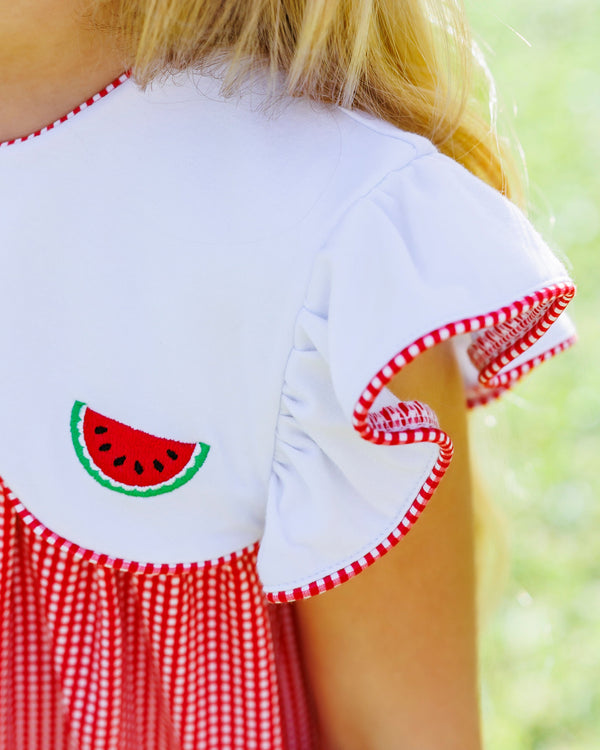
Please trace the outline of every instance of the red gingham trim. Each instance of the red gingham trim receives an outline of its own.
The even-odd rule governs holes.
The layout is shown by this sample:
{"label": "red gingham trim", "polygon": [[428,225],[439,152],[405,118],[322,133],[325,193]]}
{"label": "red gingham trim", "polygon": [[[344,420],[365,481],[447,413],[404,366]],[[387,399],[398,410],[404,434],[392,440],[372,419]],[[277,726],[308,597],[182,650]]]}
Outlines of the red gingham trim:
{"label": "red gingham trim", "polygon": [[[479,380],[483,386],[502,391],[531,369],[534,363],[543,362],[543,355],[508,372],[499,372],[536,342],[550,327],[564,310],[575,294],[575,287],[570,281],[551,285],[526,296],[512,304],[490,313],[450,323],[423,336],[393,357],[371,380],[361,395],[354,409],[353,420],[354,427],[364,439],[377,443],[394,444],[394,435],[374,430],[367,417],[375,400],[383,388],[408,364],[420,354],[434,346],[455,336],[502,325],[502,336],[497,338],[504,343],[508,330],[507,325],[509,321],[515,321],[515,337],[508,337],[508,343],[489,352],[488,347],[494,334],[485,330],[481,336],[481,345],[476,342],[472,345],[471,357],[475,351],[481,356],[485,350],[488,357],[481,357]],[[517,319],[537,308],[539,314],[529,319],[530,325],[523,333]],[[554,352],[562,350],[556,347]]]}
{"label": "red gingham trim", "polygon": [[421,402],[415,401],[399,401],[397,405],[384,407],[375,413],[371,412],[368,416],[368,420],[374,431],[391,432],[402,432],[408,429],[427,429],[439,427],[437,417],[431,407]]}
{"label": "red gingham trim", "polygon": [[0,142],[0,148],[22,143],[44,134],[52,130],[73,117],[82,111],[88,108],[124,83],[130,77],[130,73],[126,72],[109,84],[103,89],[97,93],[65,115],[37,131],[25,136],[6,141]]}
{"label": "red gingham trim", "polygon": [[[529,349],[551,326],[565,309],[576,293],[573,283],[565,283],[552,286],[528,296],[512,305],[508,317],[501,316],[499,320],[491,325],[496,327],[483,332],[470,348],[469,355],[472,361],[480,370],[479,379],[482,384],[492,388],[505,386],[514,381],[509,372],[500,373],[509,363]],[[527,319],[528,326],[523,330],[519,324],[518,318],[524,315]],[[510,334],[511,327],[516,332],[511,341]],[[538,314],[530,315],[536,310]],[[522,374],[532,368],[527,368]]]}
{"label": "red gingham trim", "polygon": [[[437,420],[428,406],[416,402],[400,402],[396,407],[385,407],[386,415],[372,415],[379,420],[388,419],[392,425],[393,432],[382,432],[374,429],[373,434],[379,437],[372,442],[384,443],[388,445],[411,444],[426,442],[437,444],[439,448],[439,454],[429,476],[421,488],[416,498],[398,526],[380,543],[372,550],[346,567],[306,585],[285,591],[267,592],[266,596],[269,601],[275,603],[285,603],[308,598],[325,592],[348,580],[367,568],[391,549],[407,534],[429,501],[451,462],[453,451],[452,442],[448,435],[437,427]],[[415,429],[406,427],[412,419],[421,418],[428,413],[434,417],[430,428]]]}
{"label": "red gingham trim", "polygon": [[485,405],[501,397],[510,387],[514,383],[526,374],[542,363],[550,359],[561,352],[571,347],[577,340],[577,336],[572,336],[538,356],[527,361],[518,366],[511,369],[506,373],[510,379],[504,385],[488,392],[482,389],[480,390],[474,389],[467,397],[467,404],[468,408],[473,408]]}
{"label": "red gingham trim", "polygon": [[[438,428],[435,416],[427,406],[416,402],[401,402],[395,407],[385,407],[375,414],[370,411],[378,395],[391,379],[420,354],[438,344],[455,336],[486,329],[471,346],[470,357],[480,369],[479,380],[482,385],[490,389],[489,396],[474,395],[467,403],[472,407],[497,397],[535,366],[565,349],[574,342],[574,337],[561,343],[550,350],[506,372],[499,372],[537,341],[557,319],[575,294],[575,286],[568,281],[546,287],[494,312],[451,323],[425,335],[401,351],[372,378],[356,404],[353,416],[353,425],[363,438],[376,444],[395,445],[428,442],[439,445],[440,452],[433,470],[401,523],[373,550],[344,568],[308,584],[290,590],[266,593],[268,601],[279,603],[296,601],[320,594],[348,580],[367,568],[394,546],[406,535],[428,502],[448,467],[452,457],[453,447],[449,436]],[[430,428],[415,429],[414,420],[430,421]]]}
{"label": "red gingham trim", "polygon": [[33,533],[48,544],[65,552],[73,559],[80,560],[106,567],[131,573],[143,575],[171,574],[176,575],[199,570],[204,570],[227,563],[232,563],[254,553],[258,547],[258,541],[245,548],[217,558],[200,562],[165,564],[146,563],[128,560],[98,553],[78,545],[60,536],[46,527],[32,514],[27,509],[0,478],[0,491],[8,500],[21,520],[32,529]]}

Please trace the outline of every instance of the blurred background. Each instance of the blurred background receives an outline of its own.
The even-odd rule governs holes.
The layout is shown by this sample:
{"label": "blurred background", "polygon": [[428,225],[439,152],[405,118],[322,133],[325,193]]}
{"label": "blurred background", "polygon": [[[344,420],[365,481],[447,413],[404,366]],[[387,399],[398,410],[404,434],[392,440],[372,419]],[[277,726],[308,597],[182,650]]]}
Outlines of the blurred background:
{"label": "blurred background", "polygon": [[600,743],[600,302],[600,9],[596,0],[467,0],[467,10],[498,86],[502,120],[508,117],[524,149],[529,177],[530,216],[552,247],[566,255],[579,292],[571,311],[581,339],[576,347],[540,368],[501,402],[474,414],[474,441],[488,490],[506,523],[508,573],[500,595],[483,631],[481,646],[485,750],[598,750]]}

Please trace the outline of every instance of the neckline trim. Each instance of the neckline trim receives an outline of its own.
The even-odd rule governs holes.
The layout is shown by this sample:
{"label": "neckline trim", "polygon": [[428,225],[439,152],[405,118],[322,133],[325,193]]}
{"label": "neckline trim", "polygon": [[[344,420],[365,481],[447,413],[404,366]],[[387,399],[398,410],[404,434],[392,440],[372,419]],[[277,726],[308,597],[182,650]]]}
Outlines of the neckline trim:
{"label": "neckline trim", "polygon": [[106,96],[127,81],[130,77],[130,72],[125,72],[101,90],[66,114],[53,122],[34,132],[24,136],[13,139],[0,142],[0,148],[6,147],[29,141],[50,131],[61,125]]}

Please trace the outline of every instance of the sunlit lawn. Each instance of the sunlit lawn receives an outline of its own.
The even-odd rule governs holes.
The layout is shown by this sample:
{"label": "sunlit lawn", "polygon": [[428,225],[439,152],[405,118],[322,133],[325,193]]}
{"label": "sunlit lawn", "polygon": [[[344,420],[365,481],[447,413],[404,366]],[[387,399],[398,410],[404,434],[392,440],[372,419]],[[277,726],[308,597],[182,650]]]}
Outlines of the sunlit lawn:
{"label": "sunlit lawn", "polygon": [[475,433],[494,498],[509,520],[510,572],[503,598],[485,632],[482,643],[485,750],[598,750],[600,743],[600,353],[598,342],[600,261],[600,12],[596,0],[469,0],[471,19],[490,47],[485,51],[499,84],[505,110],[518,112],[514,124],[526,154],[530,180],[531,216],[553,247],[562,249],[571,261],[579,292],[573,311],[581,339],[576,348],[542,367],[501,404],[480,411],[475,420]]}

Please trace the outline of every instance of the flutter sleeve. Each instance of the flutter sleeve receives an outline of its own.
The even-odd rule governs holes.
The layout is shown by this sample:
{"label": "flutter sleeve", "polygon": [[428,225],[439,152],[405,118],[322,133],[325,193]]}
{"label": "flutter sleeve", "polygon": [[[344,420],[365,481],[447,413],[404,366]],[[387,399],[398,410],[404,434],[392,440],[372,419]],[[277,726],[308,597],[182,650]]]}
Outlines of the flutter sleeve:
{"label": "flutter sleeve", "polygon": [[402,169],[392,173],[348,209],[317,258],[303,308],[299,314],[283,388],[264,533],[259,552],[259,571],[268,600],[282,602],[309,597],[338,585],[372,564],[406,534],[432,495],[452,458],[452,443],[429,406],[418,402],[399,402],[385,385],[423,351],[451,338],[464,375],[467,404],[473,406],[498,396],[537,364],[568,346],[575,339],[572,325],[562,312],[575,293],[565,268],[515,206],[450,159],[435,152],[416,158]]}

